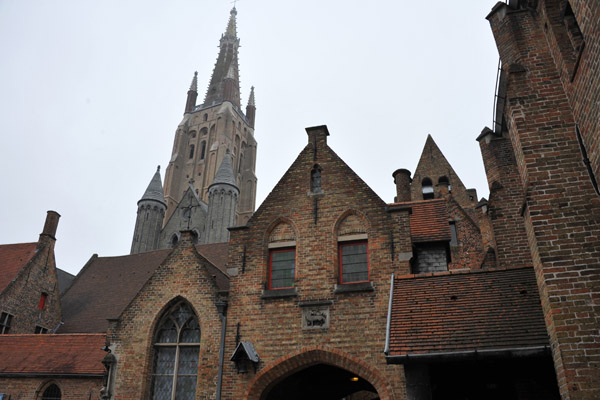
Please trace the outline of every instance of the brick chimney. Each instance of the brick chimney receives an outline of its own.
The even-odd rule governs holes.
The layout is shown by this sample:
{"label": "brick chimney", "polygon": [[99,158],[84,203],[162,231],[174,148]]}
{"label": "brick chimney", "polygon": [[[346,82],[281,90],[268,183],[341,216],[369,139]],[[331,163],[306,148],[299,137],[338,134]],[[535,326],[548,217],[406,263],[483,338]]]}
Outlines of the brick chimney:
{"label": "brick chimney", "polygon": [[47,214],[46,220],[44,225],[43,232],[39,236],[47,236],[55,240],[57,239],[55,237],[60,216],[57,212],[50,210]]}
{"label": "brick chimney", "polygon": [[412,181],[411,177],[411,172],[406,169],[397,169],[392,175],[394,179],[394,183],[396,184],[396,190],[397,194],[395,198],[394,197],[394,202],[406,202],[411,201],[411,195],[410,186]]}

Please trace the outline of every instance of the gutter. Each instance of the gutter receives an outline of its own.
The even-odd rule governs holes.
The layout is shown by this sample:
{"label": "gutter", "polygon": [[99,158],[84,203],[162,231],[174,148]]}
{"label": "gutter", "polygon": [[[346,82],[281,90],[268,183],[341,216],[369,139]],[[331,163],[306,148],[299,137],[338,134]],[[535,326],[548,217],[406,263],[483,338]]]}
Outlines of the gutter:
{"label": "gutter", "polygon": [[[519,347],[492,349],[474,350],[450,352],[419,353],[400,355],[386,355],[386,360],[387,364],[407,364],[413,362],[437,362],[467,360],[490,359],[490,358],[501,359],[535,357],[550,355],[551,353],[549,344],[540,346]],[[386,339],[386,347],[387,345],[387,337]]]}
{"label": "gutter", "polygon": [[65,378],[103,378],[105,373],[41,373],[23,373],[15,372],[13,373],[0,373],[0,377],[5,378],[37,378],[42,377]]}
{"label": "gutter", "polygon": [[216,400],[221,400],[221,393],[223,373],[224,357],[225,338],[226,330],[226,326],[227,316],[226,318],[227,302],[220,302],[216,304],[222,324],[221,331],[219,354],[218,377],[217,383],[216,394]]}
{"label": "gutter", "polygon": [[389,358],[390,340],[391,323],[392,303],[393,298],[394,280],[394,272],[391,276],[390,287],[390,291],[388,308],[388,312],[386,326],[386,335],[384,353],[386,356],[386,358]]}

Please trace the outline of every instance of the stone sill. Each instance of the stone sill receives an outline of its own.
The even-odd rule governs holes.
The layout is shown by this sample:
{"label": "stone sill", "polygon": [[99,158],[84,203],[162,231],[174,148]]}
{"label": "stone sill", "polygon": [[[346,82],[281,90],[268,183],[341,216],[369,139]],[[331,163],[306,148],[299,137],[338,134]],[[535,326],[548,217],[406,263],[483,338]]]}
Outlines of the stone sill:
{"label": "stone sill", "polygon": [[341,293],[362,292],[370,292],[374,291],[374,286],[373,288],[372,282],[361,282],[357,283],[339,284],[335,285],[334,293],[337,294]]}
{"label": "stone sill", "polygon": [[294,288],[276,289],[267,289],[263,290],[263,292],[261,296],[261,299],[271,299],[278,298],[295,297],[297,296],[297,292],[295,286]]}

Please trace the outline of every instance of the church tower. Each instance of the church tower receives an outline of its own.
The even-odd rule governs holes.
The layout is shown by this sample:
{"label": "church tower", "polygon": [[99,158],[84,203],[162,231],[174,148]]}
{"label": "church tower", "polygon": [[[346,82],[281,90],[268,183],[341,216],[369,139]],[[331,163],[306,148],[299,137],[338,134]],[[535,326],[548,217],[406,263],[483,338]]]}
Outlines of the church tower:
{"label": "church tower", "polygon": [[236,19],[237,13],[235,6],[231,11],[227,27],[220,40],[220,49],[203,103],[196,106],[198,93],[197,84],[197,74],[194,75],[187,97],[184,116],[176,131],[172,156],[166,171],[164,191],[167,210],[163,225],[167,224],[191,184],[199,199],[206,205],[209,201],[209,190],[215,179],[218,170],[229,153],[234,182],[239,191],[239,199],[234,221],[231,225],[244,225],[254,212],[257,179],[255,175],[256,151],[257,143],[254,137],[255,105],[254,88],[251,89],[245,115],[241,108],[238,61],[239,40],[236,30]]}
{"label": "church tower", "polygon": [[209,187],[209,197],[205,239],[207,243],[212,243],[225,242],[229,240],[229,232],[227,228],[234,225],[239,194],[239,190],[236,184],[232,165],[232,161],[229,150],[227,152],[213,182]]}

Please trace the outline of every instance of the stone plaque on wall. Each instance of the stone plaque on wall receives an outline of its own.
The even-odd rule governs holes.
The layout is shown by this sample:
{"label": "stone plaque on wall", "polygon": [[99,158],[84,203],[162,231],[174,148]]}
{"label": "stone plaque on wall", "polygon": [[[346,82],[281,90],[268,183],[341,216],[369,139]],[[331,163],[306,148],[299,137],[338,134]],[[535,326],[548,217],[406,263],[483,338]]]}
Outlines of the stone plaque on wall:
{"label": "stone plaque on wall", "polygon": [[325,329],[329,328],[330,321],[329,306],[327,305],[312,305],[308,306],[302,306],[302,329],[305,330],[321,329]]}

